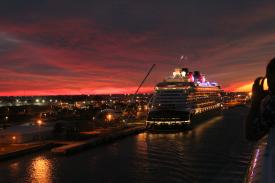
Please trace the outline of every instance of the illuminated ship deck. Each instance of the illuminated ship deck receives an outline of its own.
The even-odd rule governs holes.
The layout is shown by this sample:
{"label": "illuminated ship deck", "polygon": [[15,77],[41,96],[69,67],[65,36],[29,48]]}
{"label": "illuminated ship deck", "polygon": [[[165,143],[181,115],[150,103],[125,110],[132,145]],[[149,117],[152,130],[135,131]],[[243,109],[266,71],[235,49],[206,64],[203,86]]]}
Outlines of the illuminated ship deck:
{"label": "illuminated ship deck", "polygon": [[205,114],[206,112],[210,112],[221,109],[222,105],[221,100],[221,89],[219,85],[215,82],[211,82],[207,81],[204,75],[200,74],[200,71],[189,72],[187,68],[181,69],[175,69],[172,75],[156,85],[149,114],[146,122],[148,126],[156,125],[183,125],[190,124],[192,120],[196,116]]}

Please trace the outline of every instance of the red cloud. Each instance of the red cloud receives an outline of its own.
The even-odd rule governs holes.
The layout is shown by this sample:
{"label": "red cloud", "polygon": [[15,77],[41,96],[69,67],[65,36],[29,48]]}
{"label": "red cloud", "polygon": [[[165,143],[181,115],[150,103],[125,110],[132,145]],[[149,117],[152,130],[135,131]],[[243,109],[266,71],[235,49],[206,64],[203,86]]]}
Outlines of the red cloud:
{"label": "red cloud", "polygon": [[[207,37],[181,35],[181,32],[173,36],[173,30],[177,30],[177,26],[172,24],[168,27],[158,26],[158,30],[146,31],[139,33],[131,33],[127,31],[111,30],[98,22],[88,19],[79,18],[71,19],[42,19],[38,22],[13,22],[0,19],[0,30],[5,33],[0,34],[0,61],[1,65],[0,88],[0,95],[43,95],[92,93],[90,94],[107,93],[128,93],[133,92],[146,73],[151,64],[156,63],[157,67],[143,88],[142,92],[152,91],[155,84],[169,74],[175,66],[189,65],[192,70],[200,70],[209,76],[209,79],[219,82],[225,89],[233,90],[251,81],[256,77],[264,74],[265,63],[273,57],[275,36],[272,29],[265,30],[264,34],[260,31],[251,32],[247,30],[259,23],[272,19],[275,15],[271,8],[265,6],[254,13],[254,9],[235,16],[217,18],[215,24],[218,35]],[[190,59],[184,63],[179,63],[176,58],[185,53]],[[219,22],[226,22],[233,27],[229,31],[227,25]],[[237,34],[236,38],[229,39],[232,35]]]}
{"label": "red cloud", "polygon": [[[62,22],[60,26],[54,27],[59,23],[53,22],[51,26],[46,23],[43,27],[36,25],[30,25],[23,28],[9,25],[1,27],[2,29],[6,28],[6,37],[18,40],[17,45],[11,50],[2,54],[2,64],[1,75],[6,77],[0,79],[2,85],[0,95],[17,95],[60,94],[97,93],[114,93],[121,92],[125,93],[132,92],[146,73],[150,63],[147,64],[145,58],[151,60],[163,59],[164,57],[149,50],[144,48],[138,49],[134,46],[146,40],[146,35],[136,36],[124,35],[116,33],[112,35],[96,30],[91,22],[83,21],[70,22]],[[153,87],[148,87],[143,91],[152,91]],[[68,28],[69,25],[73,25],[77,28]],[[140,70],[139,72],[133,71]]]}

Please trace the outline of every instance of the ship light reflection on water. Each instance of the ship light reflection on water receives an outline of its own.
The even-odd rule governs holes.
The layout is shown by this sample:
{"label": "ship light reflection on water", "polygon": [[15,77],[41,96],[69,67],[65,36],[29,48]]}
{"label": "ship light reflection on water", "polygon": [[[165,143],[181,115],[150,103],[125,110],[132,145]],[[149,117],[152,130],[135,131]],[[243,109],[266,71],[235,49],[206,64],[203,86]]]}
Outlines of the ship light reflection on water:
{"label": "ship light reflection on water", "polygon": [[199,125],[193,130],[192,129],[192,133],[189,134],[193,136],[195,135],[197,137],[195,138],[198,142],[199,141],[201,137],[202,137],[204,132],[216,123],[219,122],[221,122],[223,120],[223,116],[219,116],[215,117],[209,120],[204,123]]}
{"label": "ship light reflection on water", "polygon": [[13,162],[15,163],[12,163],[9,167],[11,171],[11,174],[14,176],[18,176],[19,168],[19,163],[17,162]]}
{"label": "ship light reflection on water", "polygon": [[30,170],[29,175],[30,173],[29,177],[31,181],[31,182],[36,183],[36,182],[43,183],[49,183],[53,182],[52,177],[52,162],[49,160],[41,156],[39,156],[33,160],[29,172]]}

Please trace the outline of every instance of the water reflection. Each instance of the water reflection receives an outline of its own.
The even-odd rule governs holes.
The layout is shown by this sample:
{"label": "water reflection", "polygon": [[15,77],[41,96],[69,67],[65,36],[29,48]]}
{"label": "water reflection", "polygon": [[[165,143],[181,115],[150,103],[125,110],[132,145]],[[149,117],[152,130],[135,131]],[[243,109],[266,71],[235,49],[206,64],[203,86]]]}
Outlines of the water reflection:
{"label": "water reflection", "polygon": [[142,134],[138,134],[137,137],[137,142],[136,146],[138,150],[142,152],[141,155],[142,153],[142,158],[145,159],[147,158],[148,154],[148,137],[147,133],[140,133]]}
{"label": "water reflection", "polygon": [[45,158],[45,157],[40,156],[32,160],[30,171],[30,182],[35,183],[49,183],[53,182],[52,179],[52,162]]}
{"label": "water reflection", "polygon": [[204,130],[210,127],[216,123],[217,122],[222,120],[223,118],[223,116],[216,116],[218,117],[214,117],[204,123],[203,123],[198,126],[197,126],[195,130],[200,134],[201,132],[202,134]]}
{"label": "water reflection", "polygon": [[190,131],[186,131],[172,132],[166,131],[168,132],[148,132],[146,133],[146,137],[150,140],[156,140],[165,138],[171,140],[175,140],[179,138],[182,138],[186,136],[191,133]]}
{"label": "water reflection", "polygon": [[11,175],[16,176],[18,175],[19,169],[19,163],[17,162],[15,162],[9,165],[9,166],[11,173]]}
{"label": "water reflection", "polygon": [[197,142],[198,141],[204,136],[205,131],[214,125],[215,123],[220,122],[223,120],[223,116],[218,116],[213,118],[212,118],[209,120],[197,126],[195,129],[191,131],[190,136],[191,134],[194,140],[195,138]]}
{"label": "water reflection", "polygon": [[72,156],[62,157],[55,157],[46,153],[41,153],[23,157],[18,161],[11,161],[0,163],[0,171],[4,176],[0,175],[0,183],[27,182],[38,182],[47,183],[54,182],[58,183],[67,182],[131,182],[135,183],[144,182],[192,182],[203,183],[210,182],[214,183],[229,182],[242,182],[251,154],[253,147],[251,144],[243,140],[243,114],[248,111],[243,108],[236,108],[226,112],[220,117],[213,118],[195,126],[192,130],[175,133],[142,133],[135,136],[130,136],[110,144],[100,146],[80,153]]}

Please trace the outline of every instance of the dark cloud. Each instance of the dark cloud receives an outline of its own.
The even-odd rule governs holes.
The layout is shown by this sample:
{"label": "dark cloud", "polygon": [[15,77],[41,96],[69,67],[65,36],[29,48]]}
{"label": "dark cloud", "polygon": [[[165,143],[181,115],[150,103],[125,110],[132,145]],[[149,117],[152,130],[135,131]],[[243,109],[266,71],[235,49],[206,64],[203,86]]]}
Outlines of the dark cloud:
{"label": "dark cloud", "polygon": [[19,41],[3,33],[0,33],[0,56],[5,54],[11,52],[16,49]]}
{"label": "dark cloud", "polygon": [[[85,0],[81,1],[63,0],[58,1],[48,0],[37,1],[33,0],[12,0],[0,2],[0,52],[1,74],[0,79],[2,95],[9,93],[18,94],[24,88],[28,88],[29,93],[58,93],[67,92],[71,93],[84,92],[125,92],[133,89],[143,77],[151,64],[156,63],[157,67],[146,85],[149,91],[155,83],[161,80],[176,66],[187,65],[192,69],[199,69],[208,74],[210,79],[218,81],[226,88],[235,88],[239,85],[251,82],[257,75],[263,75],[265,64],[274,56],[275,38],[274,32],[275,28],[275,3],[271,1],[253,1],[249,0],[235,1],[219,0],[205,1],[201,0],[187,1],[183,0],[163,1],[132,1],[120,0],[116,1],[98,0]],[[183,63],[179,63],[178,59],[182,54],[187,55],[189,59]]]}

